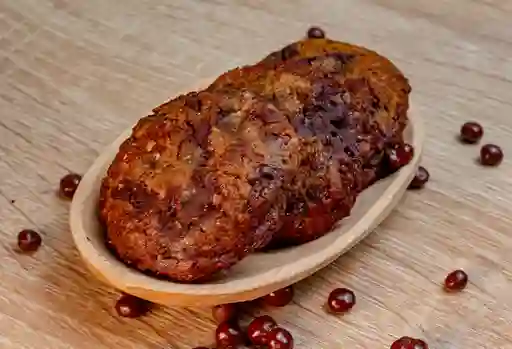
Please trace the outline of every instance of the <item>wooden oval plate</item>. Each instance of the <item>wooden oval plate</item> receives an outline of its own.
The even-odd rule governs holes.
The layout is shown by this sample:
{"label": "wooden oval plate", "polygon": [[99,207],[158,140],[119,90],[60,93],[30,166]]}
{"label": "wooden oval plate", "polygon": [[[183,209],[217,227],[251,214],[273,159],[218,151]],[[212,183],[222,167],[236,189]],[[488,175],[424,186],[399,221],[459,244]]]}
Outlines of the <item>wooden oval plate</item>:
{"label": "wooden oval plate", "polygon": [[253,300],[283,287],[293,284],[326,266],[352,247],[370,233],[390,212],[399,201],[416,171],[422,151],[424,136],[422,124],[414,111],[410,109],[409,114],[410,122],[405,132],[405,139],[415,147],[415,155],[411,163],[396,173],[378,182],[360,194],[350,216],[340,221],[330,233],[314,241],[300,246],[250,255],[232,268],[225,277],[214,282],[199,284],[183,284],[157,279],[130,268],[113,256],[104,244],[104,234],[97,215],[100,183],[117,152],[120,145],[131,133],[131,129],[127,130],[99,156],[83,178],[71,204],[70,220],[71,230],[77,247],[85,263],[100,279],[125,292],[156,303],[178,306],[204,306]]}

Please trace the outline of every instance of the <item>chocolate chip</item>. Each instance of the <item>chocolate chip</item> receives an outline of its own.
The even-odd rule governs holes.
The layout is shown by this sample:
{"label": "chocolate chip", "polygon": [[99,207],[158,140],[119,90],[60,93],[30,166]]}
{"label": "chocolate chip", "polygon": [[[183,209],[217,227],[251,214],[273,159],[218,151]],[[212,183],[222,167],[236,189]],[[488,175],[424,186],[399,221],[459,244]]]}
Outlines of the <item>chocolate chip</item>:
{"label": "chocolate chip", "polygon": [[19,232],[17,237],[19,249],[24,252],[32,252],[37,250],[40,246],[42,242],[42,238],[41,238],[40,234],[33,230],[29,229],[26,229]]}
{"label": "chocolate chip", "polygon": [[149,311],[150,307],[150,303],[147,301],[131,295],[123,294],[116,302],[115,308],[119,316],[123,317],[134,318],[141,316],[145,314]]}
{"label": "chocolate chip", "polygon": [[229,304],[224,304],[218,305],[212,308],[212,316],[218,324],[219,323],[230,322],[236,320],[238,314],[238,310],[236,305],[232,303],[227,303]]}
{"label": "chocolate chip", "polygon": [[480,161],[482,165],[487,166],[497,166],[502,162],[503,158],[503,153],[500,147],[496,145],[492,144],[486,144],[481,148],[480,155]]}
{"label": "chocolate chip", "polygon": [[426,182],[428,182],[430,176],[428,171],[425,167],[421,166],[419,166],[415,175],[408,188],[411,189],[419,189],[423,188]]}
{"label": "chocolate chip", "polygon": [[474,122],[468,122],[464,123],[460,130],[460,137],[461,141],[465,143],[472,144],[476,143],[482,138],[483,134],[483,130],[482,126],[478,123]]}
{"label": "chocolate chip", "polygon": [[78,174],[74,173],[70,173],[61,178],[59,191],[61,196],[64,198],[68,199],[72,199],[75,193],[82,178],[82,176]]}
{"label": "chocolate chip", "polygon": [[307,32],[307,37],[313,39],[320,39],[325,38],[326,34],[324,30],[319,27],[315,26],[311,26]]}

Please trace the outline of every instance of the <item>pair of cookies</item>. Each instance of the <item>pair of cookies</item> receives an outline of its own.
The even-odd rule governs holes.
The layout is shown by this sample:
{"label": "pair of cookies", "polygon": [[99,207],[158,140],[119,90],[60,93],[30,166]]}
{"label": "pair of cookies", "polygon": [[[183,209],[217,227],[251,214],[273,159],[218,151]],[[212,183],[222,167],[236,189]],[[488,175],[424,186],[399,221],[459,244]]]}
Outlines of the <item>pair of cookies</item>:
{"label": "pair of cookies", "polygon": [[308,39],[289,45],[254,65],[236,69],[223,74],[204,90],[183,95],[156,108],[153,114],[140,120],[127,140],[123,143],[102,184],[100,200],[100,216],[106,227],[107,242],[120,259],[140,270],[177,281],[187,282],[207,280],[256,250],[305,243],[326,234],[338,220],[348,215],[360,191],[392,170],[386,164],[386,153],[403,142],[402,136],[407,120],[409,86],[406,79],[391,62],[375,53],[360,47],[324,39]]}

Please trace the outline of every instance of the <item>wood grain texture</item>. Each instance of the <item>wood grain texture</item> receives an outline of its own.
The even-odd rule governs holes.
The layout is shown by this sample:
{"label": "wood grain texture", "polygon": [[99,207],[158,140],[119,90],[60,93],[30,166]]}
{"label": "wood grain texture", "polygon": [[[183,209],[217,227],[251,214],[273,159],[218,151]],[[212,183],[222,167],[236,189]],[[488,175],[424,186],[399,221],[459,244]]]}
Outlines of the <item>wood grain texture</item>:
{"label": "wood grain texture", "polygon": [[[432,179],[424,191],[408,193],[399,208],[366,240],[329,267],[297,285],[294,304],[279,310],[254,310],[271,313],[296,335],[297,348],[387,348],[396,336],[407,335],[425,337],[433,348],[512,348],[512,235],[512,163],[506,157],[512,153],[512,2],[500,0],[177,0],[173,1],[155,0],[0,0],[0,303],[0,348],[38,348],[186,348],[210,343],[214,326],[207,309],[157,308],[151,315],[136,321],[115,317],[112,306],[117,292],[96,281],[85,269],[76,252],[68,228],[68,205],[54,195],[60,177],[68,171],[84,172],[104,146],[112,142],[119,133],[172,94],[203,78],[214,76],[231,67],[258,59],[268,52],[302,36],[310,23],[323,26],[331,37],[368,46],[391,58],[410,78],[413,89],[413,103],[426,122],[428,135],[423,163],[430,169]],[[483,168],[474,163],[480,147],[460,145],[454,138],[461,124],[471,119],[483,122],[486,141],[502,145],[506,159],[498,169]],[[329,291],[338,285],[355,289],[359,302],[351,314],[338,318],[326,316],[321,308]],[[23,228],[36,228],[44,233],[43,247],[33,256],[19,255],[14,248],[17,232]],[[467,269],[471,280],[466,292],[448,297],[439,287],[447,272],[459,267]]]}

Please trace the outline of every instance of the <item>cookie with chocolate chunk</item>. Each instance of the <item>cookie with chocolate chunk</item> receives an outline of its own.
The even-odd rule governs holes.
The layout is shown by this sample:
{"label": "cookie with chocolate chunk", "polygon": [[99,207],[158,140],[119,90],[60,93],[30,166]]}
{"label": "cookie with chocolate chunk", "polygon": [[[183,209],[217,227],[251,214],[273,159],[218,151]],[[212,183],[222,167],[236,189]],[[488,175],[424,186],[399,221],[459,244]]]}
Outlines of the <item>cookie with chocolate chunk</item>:
{"label": "cookie with chocolate chunk", "polygon": [[[309,162],[300,166],[292,183],[285,188],[288,192],[287,214],[283,219],[283,227],[273,240],[273,245],[300,244],[314,239],[328,232],[338,220],[348,215],[358,192],[392,171],[387,167],[386,153],[403,143],[402,133],[407,121],[406,112],[397,116],[392,113],[396,111],[382,97],[387,91],[379,90],[380,86],[359,68],[361,58],[355,50],[327,51],[323,55],[307,57],[309,54],[285,55],[281,62],[271,57],[262,63],[233,70],[222,75],[208,88],[213,91],[220,88],[243,89],[272,101],[278,110],[287,116],[302,141],[319,142],[323,145],[321,151],[312,151],[305,157]],[[324,173],[338,171],[342,184],[333,191]],[[372,55],[373,59],[379,64],[379,56]],[[380,78],[384,78],[385,72],[379,72]],[[322,157],[321,165],[314,163]],[[299,50],[303,43],[296,43]],[[310,49],[313,54],[321,53]]]}
{"label": "cookie with chocolate chunk", "polygon": [[139,121],[132,134],[121,146],[102,183],[100,206],[101,217],[106,226],[107,243],[122,261],[140,270],[177,281],[189,282],[208,279],[220,271],[228,268],[252,251],[267,244],[281,223],[280,219],[286,207],[285,195],[282,188],[296,171],[299,163],[299,143],[294,129],[285,117],[269,103],[251,93],[232,90],[232,91],[191,93],[173,100],[157,108],[154,114]]}

